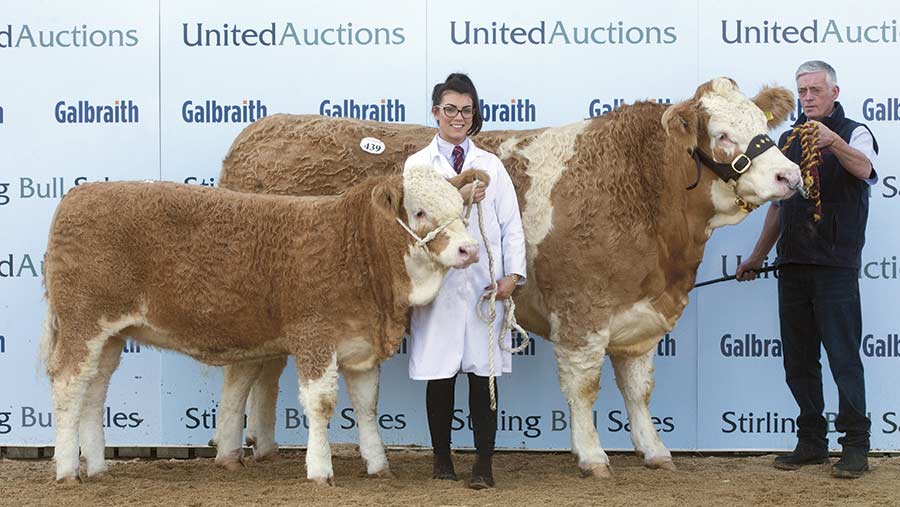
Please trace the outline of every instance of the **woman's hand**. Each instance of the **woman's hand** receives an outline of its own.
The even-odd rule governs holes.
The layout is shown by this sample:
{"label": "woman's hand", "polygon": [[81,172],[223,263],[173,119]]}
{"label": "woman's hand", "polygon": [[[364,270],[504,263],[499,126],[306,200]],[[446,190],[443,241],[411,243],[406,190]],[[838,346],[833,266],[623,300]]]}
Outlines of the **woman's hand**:
{"label": "woman's hand", "polygon": [[[510,297],[515,289],[519,278],[518,275],[513,274],[502,278],[497,281],[497,291],[496,300],[504,300]],[[489,290],[493,288],[493,284],[492,286],[485,287],[485,290]]]}
{"label": "woman's hand", "polygon": [[[470,183],[463,186],[458,190],[463,199],[465,204],[468,205],[469,201],[473,188],[473,183]],[[482,183],[479,182],[477,189],[475,189],[475,194],[474,198],[473,203],[479,203],[484,199],[486,186]]]}

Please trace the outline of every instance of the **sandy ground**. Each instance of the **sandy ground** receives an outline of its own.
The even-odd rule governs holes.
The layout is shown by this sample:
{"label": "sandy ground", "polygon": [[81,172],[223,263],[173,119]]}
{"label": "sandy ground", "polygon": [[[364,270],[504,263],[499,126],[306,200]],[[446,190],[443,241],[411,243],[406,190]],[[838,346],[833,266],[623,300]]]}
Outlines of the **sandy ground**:
{"label": "sandy ground", "polygon": [[364,467],[354,448],[336,449],[334,461],[336,487],[322,487],[304,480],[303,451],[283,451],[286,459],[278,463],[249,463],[243,471],[232,473],[214,466],[211,459],[171,460],[113,460],[108,475],[81,484],[57,485],[53,480],[52,460],[0,460],[0,505],[19,506],[208,506],[353,505],[464,506],[577,505],[682,507],[695,506],[900,506],[900,457],[871,458],[872,471],[860,480],[831,479],[828,465],[811,466],[794,472],[778,471],[771,466],[773,456],[731,457],[675,456],[677,471],[647,470],[634,455],[611,455],[613,478],[605,480],[581,478],[572,455],[561,453],[499,453],[495,459],[496,489],[473,492],[465,486],[474,455],[467,453],[455,454],[456,467],[462,481],[454,482],[430,480],[431,460],[429,451],[390,450],[389,456],[396,479],[372,479],[365,476]]}

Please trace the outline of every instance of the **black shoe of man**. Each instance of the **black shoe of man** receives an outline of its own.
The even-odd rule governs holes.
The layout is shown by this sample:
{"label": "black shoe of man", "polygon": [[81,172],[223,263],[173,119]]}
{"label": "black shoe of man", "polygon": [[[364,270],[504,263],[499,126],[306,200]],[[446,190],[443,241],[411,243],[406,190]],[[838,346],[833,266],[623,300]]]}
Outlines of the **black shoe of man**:
{"label": "black shoe of man", "polygon": [[832,476],[839,478],[853,479],[861,477],[869,470],[867,455],[867,449],[863,448],[854,448],[844,448],[840,460],[832,466]]}
{"label": "black shoe of man", "polygon": [[774,467],[783,470],[796,470],[804,466],[825,463],[828,459],[828,454],[827,443],[823,445],[800,440],[792,453],[782,456],[776,457],[774,461]]}

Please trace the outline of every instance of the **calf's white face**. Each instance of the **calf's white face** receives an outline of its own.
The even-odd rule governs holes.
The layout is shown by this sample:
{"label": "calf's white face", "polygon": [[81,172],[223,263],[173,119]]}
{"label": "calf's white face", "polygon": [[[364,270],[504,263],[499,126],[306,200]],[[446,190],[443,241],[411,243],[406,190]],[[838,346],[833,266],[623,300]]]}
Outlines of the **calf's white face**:
{"label": "calf's white face", "polygon": [[[768,121],[764,112],[752,101],[743,95],[729,79],[720,78],[712,81],[712,89],[700,99],[701,105],[709,115],[707,126],[709,141],[708,147],[700,147],[707,151],[719,162],[729,163],[740,154],[746,152],[751,141],[755,136],[768,133],[769,128]],[[801,178],[799,167],[784,156],[777,147],[773,146],[752,160],[751,165],[737,181],[735,191],[748,202],[758,205],[768,201],[789,198],[793,193]]]}
{"label": "calf's white face", "polygon": [[410,167],[405,173],[403,182],[404,190],[403,204],[407,215],[407,224],[421,237],[425,237],[433,231],[443,226],[439,233],[425,247],[432,261],[445,268],[465,268],[478,260],[479,247],[475,239],[468,233],[462,220],[463,212],[463,201],[457,189],[429,166]]}

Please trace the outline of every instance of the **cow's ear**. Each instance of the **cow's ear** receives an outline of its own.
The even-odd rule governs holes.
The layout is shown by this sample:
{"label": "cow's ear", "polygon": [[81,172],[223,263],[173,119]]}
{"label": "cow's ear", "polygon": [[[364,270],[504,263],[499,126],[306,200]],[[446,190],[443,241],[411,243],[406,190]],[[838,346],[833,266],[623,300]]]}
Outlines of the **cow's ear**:
{"label": "cow's ear", "polygon": [[666,110],[661,118],[661,122],[667,134],[668,135],[687,148],[693,148],[697,146],[698,118],[698,110],[695,102],[691,100],[670,105]]}
{"label": "cow's ear", "polygon": [[768,128],[772,129],[786,120],[795,107],[794,96],[791,91],[783,87],[776,87],[764,86],[757,96],[752,100],[766,115]]}
{"label": "cow's ear", "polygon": [[402,179],[399,177],[393,177],[376,185],[373,189],[371,195],[373,206],[387,218],[392,220],[400,216],[403,196],[402,189]]}
{"label": "cow's ear", "polygon": [[490,177],[483,171],[475,169],[469,169],[456,176],[448,179],[447,181],[451,183],[455,188],[459,189],[477,179],[485,186],[489,185]]}

